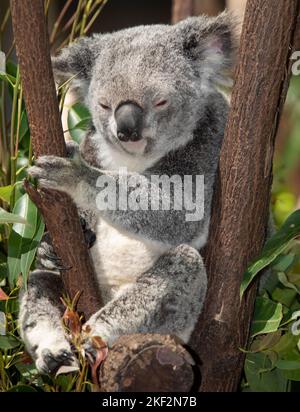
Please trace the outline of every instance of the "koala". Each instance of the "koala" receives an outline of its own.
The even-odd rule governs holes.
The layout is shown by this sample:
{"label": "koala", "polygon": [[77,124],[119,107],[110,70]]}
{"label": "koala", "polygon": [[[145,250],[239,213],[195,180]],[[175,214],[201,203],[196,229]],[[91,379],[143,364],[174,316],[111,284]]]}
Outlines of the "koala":
{"label": "koala", "polygon": [[[187,343],[202,309],[206,293],[207,283],[206,271],[199,251],[206,243],[209,230],[213,189],[228,110],[228,102],[218,88],[218,84],[226,82],[226,72],[232,65],[235,46],[232,16],[224,13],[214,18],[203,16],[189,18],[175,25],[154,25],[135,27],[108,34],[96,34],[89,38],[83,38],[63,50],[53,61],[53,70],[60,83],[71,79],[71,86],[91,112],[92,124],[80,146],[69,144],[67,159],[50,156],[40,157],[28,172],[38,180],[40,186],[65,192],[72,198],[88,225],[88,230],[95,232],[90,251],[104,305],[86,323],[93,336],[100,336],[110,347],[116,339],[124,334],[143,333],[174,334]],[[61,365],[72,365],[76,362],[61,322],[62,308],[60,298],[63,294],[60,263],[53,252],[50,240],[46,235],[39,248],[37,269],[30,274],[27,288],[22,291],[19,321],[22,338],[39,371],[46,374],[54,373]],[[148,194],[148,202],[157,201],[160,206],[166,195],[160,183],[153,192],[150,178],[152,176],[204,176],[203,202],[204,212],[200,220],[186,220],[186,208],[176,208],[172,189],[169,210],[145,208],[137,201],[134,210],[125,209],[117,201],[114,208],[99,208],[99,198],[105,189],[98,179],[105,179],[126,194],[127,201],[133,193],[126,185],[131,178],[138,178],[139,193]],[[88,336],[86,342],[87,351],[92,346]],[[193,187],[192,198],[198,200]]]}

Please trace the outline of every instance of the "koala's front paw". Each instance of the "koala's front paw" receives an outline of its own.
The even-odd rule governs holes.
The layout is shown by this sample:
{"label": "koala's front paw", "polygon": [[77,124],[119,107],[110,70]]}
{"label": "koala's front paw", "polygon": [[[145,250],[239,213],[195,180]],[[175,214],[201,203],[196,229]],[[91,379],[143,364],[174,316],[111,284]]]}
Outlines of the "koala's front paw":
{"label": "koala's front paw", "polygon": [[41,354],[36,361],[36,366],[40,373],[49,375],[53,375],[58,372],[60,368],[64,366],[71,367],[68,371],[75,371],[79,370],[78,364],[72,352],[66,349],[61,349],[56,352],[52,352],[52,351],[48,349],[44,349]]}
{"label": "koala's front paw", "polygon": [[58,372],[60,368],[64,366],[67,367],[69,372],[79,370],[78,363],[74,355],[71,350],[69,343],[65,340],[61,340],[60,342],[53,342],[53,344],[45,344],[41,343],[37,348],[35,354],[36,352],[35,361],[36,367],[41,374],[52,375]]}
{"label": "koala's front paw", "polygon": [[75,191],[77,186],[80,181],[80,165],[77,156],[70,158],[64,158],[53,156],[42,156],[35,161],[35,166],[29,168],[28,173],[33,177],[38,179],[40,186],[51,189],[59,190],[67,193],[71,195]]}

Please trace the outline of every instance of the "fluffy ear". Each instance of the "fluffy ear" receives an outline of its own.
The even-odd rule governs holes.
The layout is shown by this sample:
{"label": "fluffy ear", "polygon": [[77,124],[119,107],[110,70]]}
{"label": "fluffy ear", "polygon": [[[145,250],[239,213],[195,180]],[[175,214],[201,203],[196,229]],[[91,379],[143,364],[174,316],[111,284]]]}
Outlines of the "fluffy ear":
{"label": "fluffy ear", "polygon": [[203,81],[224,83],[224,72],[228,69],[232,68],[237,47],[238,41],[238,36],[237,32],[238,22],[236,18],[230,13],[225,12],[216,17],[212,18],[206,16],[192,17],[185,20],[179,23],[174,27],[177,33],[177,38],[181,40],[181,46],[184,54],[193,64],[195,70],[200,76]]}
{"label": "fluffy ear", "polygon": [[77,89],[79,92],[84,93],[90,81],[92,68],[96,59],[100,52],[100,46],[99,37],[94,36],[90,38],[84,37],[69,46],[65,47],[58,56],[52,58],[52,65],[55,79],[58,84],[64,83],[70,80],[71,82],[71,87]]}

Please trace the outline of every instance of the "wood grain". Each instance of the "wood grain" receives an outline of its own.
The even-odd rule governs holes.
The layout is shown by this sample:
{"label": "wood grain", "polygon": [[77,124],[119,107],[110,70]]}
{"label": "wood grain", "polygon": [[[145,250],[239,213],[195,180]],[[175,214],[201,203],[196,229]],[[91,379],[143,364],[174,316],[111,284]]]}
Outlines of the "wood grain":
{"label": "wood grain", "polygon": [[194,0],[173,0],[172,7],[172,23],[174,24],[188,17],[193,15],[194,11]]}

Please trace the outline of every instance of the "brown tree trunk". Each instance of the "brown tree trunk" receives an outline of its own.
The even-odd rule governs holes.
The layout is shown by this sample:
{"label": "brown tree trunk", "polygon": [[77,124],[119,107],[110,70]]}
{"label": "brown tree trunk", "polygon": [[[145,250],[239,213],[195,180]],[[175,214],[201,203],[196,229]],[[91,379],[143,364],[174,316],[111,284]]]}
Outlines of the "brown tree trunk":
{"label": "brown tree trunk", "polygon": [[[34,151],[36,156],[47,155],[66,156],[66,150],[59,112],[51,64],[48,34],[44,10],[44,0],[10,0],[14,33],[24,93]],[[41,210],[48,230],[50,234],[57,254],[61,259],[66,269],[63,273],[63,280],[67,291],[72,298],[78,291],[82,292],[78,308],[88,317],[100,308],[101,302],[97,289],[93,268],[85,242],[76,208],[69,197],[59,192],[40,190],[39,194],[31,189],[30,193]]]}
{"label": "brown tree trunk", "polygon": [[194,15],[205,14],[210,16],[214,16],[218,14],[224,10],[225,6],[225,1],[223,0],[193,0],[195,1],[194,6]]}
{"label": "brown tree trunk", "polygon": [[188,17],[193,15],[194,11],[194,0],[173,0],[172,9],[172,23],[174,24]]}
{"label": "brown tree trunk", "polygon": [[236,391],[239,387],[244,361],[244,355],[239,348],[246,348],[256,293],[256,284],[251,286],[241,302],[239,296],[240,286],[243,274],[249,262],[259,254],[265,241],[272,177],[272,162],[275,138],[280,115],[289,84],[291,64],[289,58],[292,52],[290,45],[294,44],[294,38],[299,7],[298,0],[278,0],[274,8],[274,0],[248,0],[240,47],[240,60],[237,68],[230,112],[221,155],[212,214],[210,235],[206,253],[206,264],[209,277],[209,286],[204,310],[193,338],[192,343],[203,363],[201,391]]}

